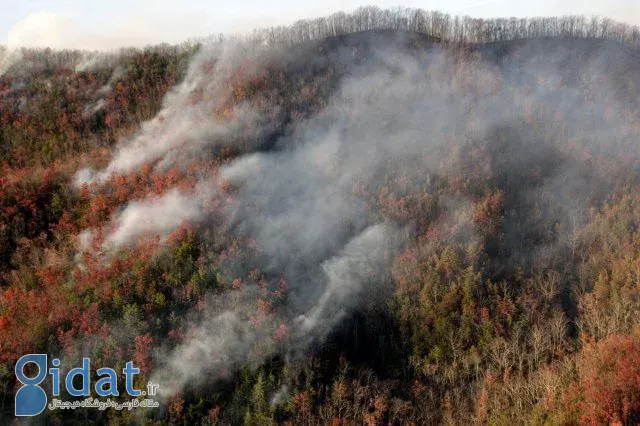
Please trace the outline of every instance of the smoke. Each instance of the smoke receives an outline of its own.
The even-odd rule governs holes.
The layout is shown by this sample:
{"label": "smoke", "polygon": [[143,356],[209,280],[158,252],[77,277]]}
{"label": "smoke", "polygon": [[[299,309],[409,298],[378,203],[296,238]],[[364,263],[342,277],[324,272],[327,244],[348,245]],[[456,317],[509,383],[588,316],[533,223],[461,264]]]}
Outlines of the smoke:
{"label": "smoke", "polygon": [[[92,182],[102,183],[115,174],[128,172],[146,163],[153,163],[178,149],[183,160],[197,156],[203,147],[210,145],[219,147],[227,145],[229,139],[238,143],[237,137],[231,137],[242,133],[243,140],[250,144],[252,140],[259,139],[261,132],[268,128],[268,119],[277,114],[277,109],[259,110],[240,103],[229,104],[232,93],[232,75],[242,59],[245,63],[258,53],[249,51],[237,42],[229,41],[222,43],[213,43],[203,48],[191,63],[185,79],[165,97],[162,109],[153,119],[143,124],[138,134],[132,140],[124,142],[106,169],[95,174],[92,170],[86,169],[79,172],[75,182],[77,186]],[[254,70],[246,66],[244,78],[250,78]],[[215,69],[215,73],[211,73],[211,69]]]}
{"label": "smoke", "polygon": [[[191,336],[188,341],[173,352],[161,369],[157,371],[156,376],[152,379],[161,384],[161,396],[169,397],[175,392],[180,392],[185,385],[197,386],[202,383],[203,379],[214,380],[230,376],[235,369],[249,362],[252,357],[251,352],[260,339],[258,333],[238,311],[227,310],[205,319]],[[268,356],[274,352],[263,348],[262,356]],[[273,345],[263,345],[268,347]]]}
{"label": "smoke", "polygon": [[73,22],[69,19],[55,12],[40,11],[31,14],[15,24],[9,31],[7,37],[7,42],[9,46],[14,48],[40,46],[55,48],[59,48],[63,46],[63,35],[65,30],[68,31]]}
{"label": "smoke", "polygon": [[397,231],[384,225],[380,224],[369,227],[345,246],[341,255],[333,258],[325,262],[322,268],[327,282],[325,291],[309,313],[298,318],[301,323],[301,329],[305,332],[312,331],[322,337],[332,330],[335,325],[340,322],[343,316],[358,303],[364,285],[368,285],[367,296],[371,296],[375,293],[373,285],[383,277],[389,266],[388,257],[397,247],[397,242],[392,240]]}
{"label": "smoke", "polygon": [[[164,384],[161,396],[168,397],[185,386],[194,387],[206,380],[213,381],[230,376],[234,370],[243,365],[257,365],[266,358],[275,354],[280,349],[275,338],[269,335],[267,324],[251,324],[253,306],[250,295],[239,296],[227,295],[222,298],[210,299],[203,319],[184,344],[170,354],[151,380]],[[389,266],[389,253],[397,246],[396,235],[398,231],[388,225],[380,224],[369,227],[346,244],[340,253],[322,263],[322,280],[327,283],[325,292],[308,312],[296,318],[277,316],[269,319],[269,323],[285,324],[291,331],[291,338],[287,349],[288,353],[302,352],[312,340],[322,341],[347,312],[357,306],[362,296],[373,297]],[[220,313],[222,306],[228,307]]]}
{"label": "smoke", "polygon": [[[170,190],[160,197],[152,197],[139,201],[132,201],[113,218],[110,231],[102,243],[101,252],[106,253],[114,252],[121,248],[133,245],[141,239],[159,237],[162,241],[174,230],[184,224],[200,221],[207,213],[207,204],[217,190],[217,186],[213,181],[207,180],[199,183],[192,193],[182,192],[175,188]],[[94,239],[94,230],[86,229],[78,235],[77,244],[80,252],[90,250]]]}
{"label": "smoke", "polygon": [[208,192],[207,188],[196,191],[196,196],[181,193],[175,188],[159,198],[130,203],[116,218],[116,229],[105,239],[105,248],[118,247],[131,244],[144,235],[165,235],[185,222],[198,219],[202,215],[203,207],[203,200]]}
{"label": "smoke", "polygon": [[[148,233],[166,235],[186,220],[213,227],[205,206],[221,194],[221,184],[230,185],[233,200],[223,211],[224,225],[210,232],[221,239],[254,239],[259,249],[246,263],[223,263],[221,274],[231,279],[250,265],[263,272],[267,281],[281,277],[290,285],[285,306],[263,322],[253,323],[259,291],[233,292],[211,296],[190,334],[178,348],[166,354],[155,375],[167,397],[185,387],[226,377],[242,365],[257,365],[271,355],[303,353],[312,341],[322,342],[347,315],[392,292],[386,271],[396,252],[433,221],[451,230],[451,240],[464,241],[480,237],[473,218],[478,201],[489,196],[485,187],[502,188],[505,194],[502,236],[504,264],[513,268],[559,254],[568,239],[557,235],[560,228],[567,237],[586,220],[587,206],[602,201],[613,189],[608,174],[584,157],[589,150],[604,152],[618,168],[612,172],[624,174],[637,165],[637,138],[625,107],[635,100],[626,98],[622,90],[601,83],[601,76],[611,71],[611,59],[586,44],[558,41],[550,51],[537,44],[523,45],[500,56],[491,51],[460,54],[434,47],[413,51],[407,48],[407,35],[359,35],[364,47],[338,46],[324,56],[316,57],[324,46],[311,43],[288,53],[235,43],[215,43],[201,50],[190,66],[186,79],[166,97],[162,111],[131,140],[123,142],[104,171],[80,171],[75,182],[105,182],[112,174],[129,172],[148,162],[159,168],[183,166],[196,158],[215,159],[221,148],[232,148],[237,156],[219,169],[219,180],[203,179],[193,192],[171,191],[161,197],[131,203],[114,218],[115,227],[105,242],[114,251]],[[294,87],[292,81],[306,80],[311,85],[281,97],[266,89],[240,97],[233,91],[274,68],[294,76],[277,84]],[[289,102],[307,106],[304,91],[325,97],[321,109],[293,121]],[[285,344],[270,332],[280,323],[291,333]],[[314,80],[315,73],[327,76],[330,67],[339,83]],[[432,204],[439,206],[442,216],[430,218]]]}
{"label": "smoke", "polygon": [[[288,302],[284,312],[277,312],[268,324],[283,324],[292,336],[285,351],[294,358],[315,341],[322,342],[343,319],[365,302],[383,299],[389,290],[387,273],[392,256],[405,240],[412,223],[394,224],[368,215],[366,202],[355,190],[360,185],[375,188],[384,187],[387,172],[401,163],[408,167],[403,172],[428,173],[437,169],[438,161],[433,152],[443,141],[437,137],[421,138],[440,123],[453,124],[455,109],[447,92],[433,92],[426,99],[413,83],[424,79],[421,68],[415,59],[382,49],[374,55],[379,63],[370,73],[368,63],[346,79],[321,116],[296,124],[291,136],[279,139],[276,150],[242,156],[220,170],[219,178],[233,186],[235,203],[228,230],[231,235],[254,238],[261,252],[252,260],[268,276],[282,276],[289,285]],[[214,381],[226,376],[238,366],[255,365],[282,349],[271,335],[267,323],[257,327],[249,322],[256,305],[249,295],[233,308],[221,311],[209,306],[196,330],[179,349],[167,356],[168,361],[159,367],[156,380],[167,385],[167,396],[186,385],[195,386],[203,379]],[[433,90],[426,81],[421,90]],[[126,227],[128,236],[134,227]],[[211,305],[229,306],[218,302]]]}
{"label": "smoke", "polygon": [[9,70],[12,66],[20,61],[22,57],[21,51],[16,49],[0,46],[0,77]]}
{"label": "smoke", "polygon": [[[104,109],[106,105],[105,96],[112,91],[112,85],[122,77],[125,73],[121,65],[114,65],[112,74],[107,82],[97,90],[94,96],[94,101],[86,105],[83,111],[83,118],[86,119],[92,115]],[[90,54],[83,57],[80,62],[75,68],[76,72],[80,72],[95,69],[101,66],[106,66],[111,65],[108,58]],[[85,176],[79,176],[77,182],[82,184],[89,183],[91,179],[91,171],[86,168],[83,172]]]}
{"label": "smoke", "polygon": [[[102,69],[113,69],[112,74],[105,86],[110,84],[118,79],[126,73],[122,66],[122,60],[133,53],[135,49],[120,48],[120,49],[108,51],[73,51],[78,55],[73,64],[74,72],[93,72]],[[103,90],[107,87],[101,88]]]}

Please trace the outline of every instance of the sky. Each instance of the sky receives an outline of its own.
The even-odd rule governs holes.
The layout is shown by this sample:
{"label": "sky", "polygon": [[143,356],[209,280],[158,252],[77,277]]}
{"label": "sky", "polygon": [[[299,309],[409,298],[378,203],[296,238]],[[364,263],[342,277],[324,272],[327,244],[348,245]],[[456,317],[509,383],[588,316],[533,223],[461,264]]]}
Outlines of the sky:
{"label": "sky", "polygon": [[615,0],[609,1],[579,0],[544,0],[534,1],[512,0],[406,0],[402,2],[390,0],[327,0],[315,2],[302,2],[298,0],[277,0],[273,1],[255,0],[178,0],[0,0],[0,44],[13,48],[23,46],[31,47],[72,48],[106,50],[129,46],[142,46],[161,42],[176,43],[187,39],[215,34],[244,33],[256,28],[292,23],[299,19],[316,17],[340,11],[350,11],[364,5],[376,5],[382,8],[398,6],[416,7],[428,10],[440,10],[446,13],[482,17],[517,17],[576,14],[606,16],[632,24],[640,24],[640,0]]}

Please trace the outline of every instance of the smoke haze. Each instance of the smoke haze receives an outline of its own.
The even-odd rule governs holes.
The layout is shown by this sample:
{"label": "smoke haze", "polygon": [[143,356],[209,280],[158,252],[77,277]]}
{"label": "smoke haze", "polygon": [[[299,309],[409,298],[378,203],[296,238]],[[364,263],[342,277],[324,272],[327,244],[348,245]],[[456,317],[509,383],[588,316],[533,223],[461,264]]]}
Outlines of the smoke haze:
{"label": "smoke haze", "polygon": [[[105,170],[79,172],[75,183],[103,182],[115,173],[128,172],[150,162],[161,168],[185,166],[190,158],[213,156],[223,148],[231,148],[241,154],[220,168],[217,179],[203,179],[192,194],[173,189],[164,196],[130,203],[114,219],[115,228],[106,238],[106,245],[115,250],[145,234],[167,235],[186,220],[207,227],[213,218],[205,206],[229,191],[223,227],[212,232],[220,238],[227,234],[255,240],[259,249],[249,260],[269,277],[284,277],[291,291],[285,306],[265,323],[251,325],[256,294],[213,296],[187,340],[162,363],[156,375],[169,396],[185,385],[227,376],[239,366],[255,364],[283,350],[282,342],[267,332],[281,323],[293,337],[283,348],[288,354],[303,352],[312,341],[321,341],[348,315],[389,291],[387,269],[394,254],[427,220],[437,220],[453,231],[449,238],[468,241],[479,238],[469,212],[479,194],[472,186],[443,194],[440,182],[462,174],[510,188],[504,222],[506,251],[512,263],[524,265],[540,258],[550,259],[567,245],[573,231],[586,222],[585,207],[599,201],[611,188],[608,177],[589,167],[580,156],[585,148],[602,150],[630,167],[637,163],[637,142],[628,130],[623,106],[634,101],[612,87],[598,83],[600,77],[620,65],[599,54],[589,56],[587,67],[569,68],[588,47],[577,41],[549,52],[535,42],[526,43],[497,60],[481,52],[460,55],[435,46],[413,51],[398,47],[416,42],[410,34],[354,35],[367,49],[363,60],[357,47],[338,47],[322,58],[293,58],[293,53],[234,42],[207,46],[194,58],[185,80],[166,97],[162,111],[142,127],[132,140],[124,141]],[[306,61],[333,65],[343,77],[320,112],[290,124],[285,121],[287,106],[274,103],[274,93],[258,93],[252,101],[231,102],[233,93],[227,76],[242,68],[241,83],[263,75],[275,63],[293,67]],[[407,186],[396,190],[422,193],[424,198],[393,201],[409,209],[410,214],[378,216],[364,195],[387,184],[391,177]],[[531,229],[545,228],[547,222],[566,230],[566,237],[532,237]],[[246,273],[242,264],[225,264],[222,271],[229,279]],[[439,203],[445,213],[438,219],[425,217],[425,207]],[[601,118],[605,113],[618,118],[605,122]],[[312,51],[318,47],[312,43],[303,48]],[[310,78],[302,68],[299,78]],[[532,122],[534,115],[548,120]]]}

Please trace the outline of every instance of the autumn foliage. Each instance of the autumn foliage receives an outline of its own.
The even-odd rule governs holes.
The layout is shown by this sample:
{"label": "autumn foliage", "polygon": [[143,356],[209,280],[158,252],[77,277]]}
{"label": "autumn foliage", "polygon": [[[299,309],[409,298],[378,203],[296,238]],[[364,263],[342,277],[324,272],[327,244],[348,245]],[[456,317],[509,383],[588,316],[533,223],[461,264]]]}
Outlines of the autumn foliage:
{"label": "autumn foliage", "polygon": [[637,332],[630,335],[612,335],[596,343],[586,344],[577,362],[579,379],[576,385],[577,398],[576,407],[581,424],[637,424],[640,420],[640,339]]}
{"label": "autumn foliage", "polygon": [[[280,149],[275,142],[296,123],[315,116],[320,122],[332,96],[350,74],[338,57],[364,64],[370,49],[360,32],[408,31],[422,36],[402,45],[403,54],[419,56],[435,42],[452,51],[453,63],[471,69],[477,56],[499,57],[524,39],[589,40],[601,48],[605,42],[636,49],[640,39],[638,29],[599,19],[478,20],[403,9],[392,11],[364,8],[351,15],[339,14],[257,34],[260,45],[289,46],[288,60],[260,65],[247,58],[220,77],[230,95],[217,105],[213,94],[197,88],[187,96],[192,105],[214,104],[206,118],[227,124],[247,104],[264,113],[268,124],[279,123],[255,141],[253,129],[237,128],[236,143],[185,154],[184,162],[166,167],[155,160],[129,171],[116,171],[103,181],[74,186],[74,175],[87,165],[103,169],[122,141],[128,141],[161,109],[164,96],[181,81],[199,44],[125,50],[83,68],[83,53],[23,49],[21,61],[0,78],[0,420],[12,418],[15,360],[27,353],[52,353],[73,361],[90,352],[94,364],[119,367],[127,359],[142,369],[138,381],[144,384],[161,364],[163,355],[197,336],[196,323],[210,311],[245,302],[247,331],[262,337],[245,352],[246,363],[221,372],[219,381],[177,391],[149,420],[168,424],[625,424],[640,424],[640,209],[636,157],[566,137],[567,115],[553,114],[532,102],[517,105],[524,119],[515,126],[497,126],[482,137],[452,127],[445,137],[452,150],[429,174],[385,157],[376,186],[356,176],[347,191],[363,205],[362,220],[367,223],[389,222],[411,231],[405,243],[394,256],[379,299],[368,301],[346,316],[325,338],[298,350],[294,325],[280,320],[299,284],[255,263],[263,251],[255,239],[237,234],[226,220],[240,190],[232,182],[220,181],[220,168],[246,152]],[[164,236],[150,231],[110,253],[105,243],[126,205],[177,191],[193,194],[202,179],[215,179],[221,190],[203,205],[207,223],[183,221]],[[630,153],[640,137],[632,80],[624,79],[639,70],[630,66],[592,83],[613,85],[612,93],[587,107],[603,126],[620,127]],[[560,83],[542,71],[523,89],[508,73],[492,75],[482,88],[510,93],[557,90]],[[69,421],[123,424],[135,421],[131,413],[55,413],[48,418],[54,425]],[[554,219],[578,196],[574,181],[589,184],[589,199],[570,224]],[[319,152],[316,164],[330,177],[336,170]],[[200,63],[206,79],[217,78],[215,62]],[[464,71],[456,74],[454,84],[474,88]],[[557,170],[568,163],[576,168],[568,179]],[[315,40],[313,57],[296,58]],[[531,202],[526,195],[539,190],[543,196]],[[548,149],[548,141],[558,139],[560,148]],[[565,204],[548,202],[557,192]],[[418,165],[432,158],[415,158]]]}

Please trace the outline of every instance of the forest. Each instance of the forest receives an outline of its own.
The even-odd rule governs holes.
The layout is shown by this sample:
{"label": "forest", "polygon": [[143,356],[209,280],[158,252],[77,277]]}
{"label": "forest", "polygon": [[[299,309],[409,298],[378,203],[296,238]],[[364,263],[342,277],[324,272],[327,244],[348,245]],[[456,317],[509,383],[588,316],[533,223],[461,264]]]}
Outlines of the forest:
{"label": "forest", "polygon": [[640,188],[640,51],[640,29],[604,18],[477,19],[415,9],[368,7],[240,36],[217,35],[184,43],[100,52],[0,47],[0,423],[21,424],[14,414],[16,361],[25,354],[42,353],[60,359],[62,372],[90,356],[92,365],[122,370],[129,360],[141,369],[134,382],[141,389],[150,381],[159,384],[159,408],[46,410],[31,423],[63,424],[298,425],[550,424],[559,425],[640,424]]}

